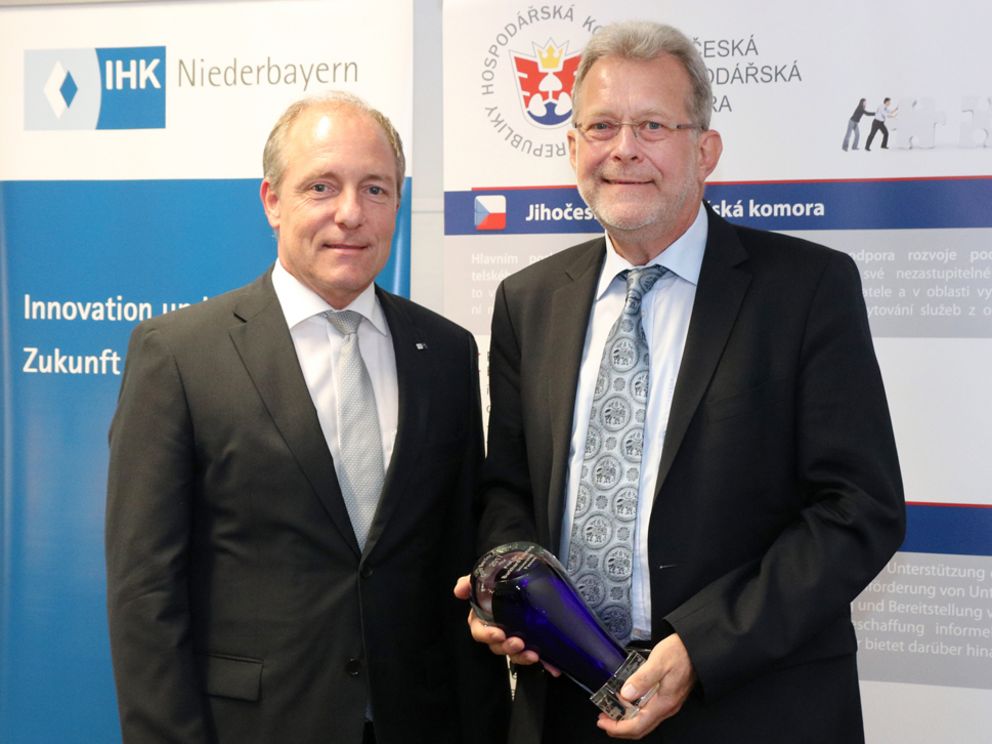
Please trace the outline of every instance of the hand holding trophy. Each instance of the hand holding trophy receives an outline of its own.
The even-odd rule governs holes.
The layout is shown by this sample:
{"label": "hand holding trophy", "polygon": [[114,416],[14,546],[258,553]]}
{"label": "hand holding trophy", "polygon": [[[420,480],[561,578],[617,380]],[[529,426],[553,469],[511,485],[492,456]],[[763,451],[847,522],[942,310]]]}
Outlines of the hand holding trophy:
{"label": "hand holding trophy", "polygon": [[618,694],[624,682],[646,660],[639,653],[626,651],[607,631],[594,613],[584,602],[556,557],[535,543],[513,542],[494,548],[478,561],[471,575],[471,603],[476,614],[484,621],[522,639],[527,649],[535,651],[541,658],[559,669],[590,694],[590,700],[614,720],[632,718],[655,692],[654,687],[636,701],[627,701]]}

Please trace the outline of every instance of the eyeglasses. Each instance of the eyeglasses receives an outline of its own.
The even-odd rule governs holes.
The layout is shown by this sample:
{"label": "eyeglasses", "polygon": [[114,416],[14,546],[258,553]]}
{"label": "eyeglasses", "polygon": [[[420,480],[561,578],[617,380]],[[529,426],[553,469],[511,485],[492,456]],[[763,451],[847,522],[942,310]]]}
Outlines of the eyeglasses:
{"label": "eyeglasses", "polygon": [[590,122],[582,123],[577,122],[573,125],[583,136],[592,141],[603,142],[611,140],[618,135],[623,126],[630,126],[635,137],[646,142],[658,142],[666,139],[675,131],[701,129],[698,125],[688,123],[671,125],[655,120],[633,121],[629,122],[604,119],[598,119]]}

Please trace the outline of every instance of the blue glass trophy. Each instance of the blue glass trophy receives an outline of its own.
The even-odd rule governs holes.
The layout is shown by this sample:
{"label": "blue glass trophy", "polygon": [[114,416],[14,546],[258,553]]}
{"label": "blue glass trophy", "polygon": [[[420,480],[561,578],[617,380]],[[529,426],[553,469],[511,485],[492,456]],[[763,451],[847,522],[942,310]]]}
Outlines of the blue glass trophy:
{"label": "blue glass trophy", "polygon": [[538,545],[526,542],[514,542],[494,548],[478,561],[471,575],[471,605],[482,620],[524,640],[527,649],[535,651],[542,659],[560,670],[590,694],[590,700],[613,720],[632,718],[654,693],[654,688],[636,701],[627,701],[620,696],[619,691],[628,677],[645,662],[644,657],[635,652],[628,653],[610,634],[582,599],[556,557]]}

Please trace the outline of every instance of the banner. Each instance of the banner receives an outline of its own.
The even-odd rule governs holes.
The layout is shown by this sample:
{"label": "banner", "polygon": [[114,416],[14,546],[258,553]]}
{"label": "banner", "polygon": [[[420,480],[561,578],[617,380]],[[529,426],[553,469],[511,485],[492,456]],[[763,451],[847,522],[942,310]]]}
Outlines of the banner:
{"label": "banner", "polygon": [[[275,260],[275,242],[259,201],[262,147],[272,126],[289,102],[333,88],[358,94],[392,118],[406,145],[408,170],[392,258],[378,282],[390,290],[409,295],[409,265],[412,92],[412,2],[277,1],[196,2],[0,9],[0,87],[6,94],[0,118],[0,278],[3,420],[2,509],[0,527],[0,742],[110,742],[120,740],[106,629],[103,534],[108,428],[116,402],[129,334],[138,321],[205,299],[253,280]],[[372,27],[367,18],[388,16],[390,22]]]}
{"label": "banner", "polygon": [[[903,549],[853,605],[869,742],[985,742],[992,723],[992,472],[987,430],[992,391],[986,379],[992,360],[992,80],[975,56],[992,21],[992,7],[956,0],[937,6],[920,1],[863,3],[766,2],[759,5],[720,0],[703,4],[648,1],[535,5],[452,0],[444,6],[445,187],[445,313],[477,334],[485,351],[495,290],[502,278],[552,253],[603,232],[575,189],[564,136],[571,123],[571,87],[579,54],[597,27],[615,20],[648,19],[677,25],[698,45],[713,83],[713,128],[722,133],[725,151],[705,194],[716,211],[732,222],[794,234],[849,253],[861,269],[865,300],[892,412],[908,499],[909,530]],[[888,134],[871,123],[884,106]],[[868,113],[850,124],[863,99]]]}

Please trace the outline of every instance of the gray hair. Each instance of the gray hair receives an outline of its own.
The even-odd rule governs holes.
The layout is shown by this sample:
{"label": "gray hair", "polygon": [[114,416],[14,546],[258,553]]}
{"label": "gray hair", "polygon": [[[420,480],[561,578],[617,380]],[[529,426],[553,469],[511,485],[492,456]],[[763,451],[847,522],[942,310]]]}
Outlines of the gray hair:
{"label": "gray hair", "polygon": [[295,121],[305,112],[315,108],[329,110],[349,109],[367,115],[380,126],[390,145],[395,158],[397,186],[397,196],[399,197],[404,181],[406,164],[401,138],[389,119],[382,113],[357,96],[341,91],[332,91],[299,100],[289,106],[273,127],[266,142],[263,153],[263,176],[278,191],[287,165],[284,156],[285,146],[288,133]]}
{"label": "gray hair", "polygon": [[698,50],[691,40],[680,31],[672,26],[644,21],[626,21],[604,26],[594,33],[583,52],[574,83],[573,94],[573,112],[578,112],[582,86],[589,71],[595,62],[604,57],[618,57],[623,59],[650,61],[664,54],[670,54],[680,61],[691,81],[691,92],[686,107],[695,124],[705,130],[709,128],[712,109],[712,90],[707,69]]}

